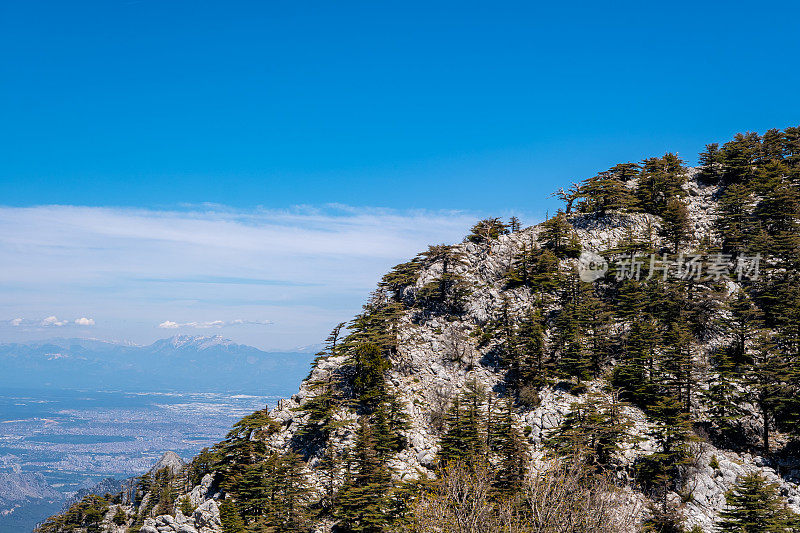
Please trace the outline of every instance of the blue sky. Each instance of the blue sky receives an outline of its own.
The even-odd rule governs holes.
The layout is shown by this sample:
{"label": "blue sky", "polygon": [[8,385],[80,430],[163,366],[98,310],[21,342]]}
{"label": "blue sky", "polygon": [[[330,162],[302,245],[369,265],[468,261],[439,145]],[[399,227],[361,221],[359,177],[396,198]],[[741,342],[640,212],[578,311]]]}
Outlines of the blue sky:
{"label": "blue sky", "polygon": [[[266,348],[315,342],[333,322],[350,317],[384,268],[434,241],[457,240],[475,216],[517,214],[532,223],[557,206],[547,195],[559,186],[622,162],[675,150],[691,164],[706,142],[724,141],[737,132],[800,124],[799,5],[793,2],[753,3],[529,2],[243,2],[153,1],[44,2],[34,1],[0,3],[0,236],[5,265],[37,264],[37,278],[9,267],[0,273],[0,318],[33,324],[55,314],[96,320],[92,334],[146,340],[164,333],[152,323],[200,323],[218,320],[273,321],[273,325],[240,327],[230,334]],[[378,228],[405,221],[374,241],[398,242],[396,249],[354,264],[311,246],[302,260],[318,265],[318,291],[297,284],[290,267],[273,273],[283,285],[232,282],[265,279],[256,264],[239,269],[236,252],[269,263],[294,265],[299,259],[270,241],[259,252],[223,251],[224,240],[193,243],[191,266],[154,246],[197,235],[195,223],[217,236],[219,230],[263,229],[289,225],[313,242],[320,222],[336,226],[331,242],[340,242],[369,218]],[[115,229],[143,219],[154,236],[98,230],[112,216]],[[314,327],[278,320],[291,308],[296,316],[322,316]],[[214,296],[213,291],[238,291],[243,286],[260,288],[248,303],[246,291],[229,301]],[[181,290],[207,301],[192,311]],[[177,284],[151,281],[177,277],[184,268],[186,281]],[[334,265],[353,274],[347,283],[336,275]],[[170,235],[175,223],[186,223],[186,234]],[[0,335],[15,336],[20,329],[0,328]],[[348,285],[350,293],[337,292],[336,283]]]}

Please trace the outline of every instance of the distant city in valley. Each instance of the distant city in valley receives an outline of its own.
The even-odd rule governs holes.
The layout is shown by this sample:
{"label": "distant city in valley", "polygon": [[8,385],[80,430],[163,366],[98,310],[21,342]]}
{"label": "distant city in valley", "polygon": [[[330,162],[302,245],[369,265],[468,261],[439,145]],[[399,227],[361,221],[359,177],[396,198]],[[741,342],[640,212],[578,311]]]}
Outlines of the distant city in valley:
{"label": "distant city in valley", "polygon": [[[165,451],[173,451],[188,461],[203,448],[220,441],[239,418],[266,406],[274,407],[279,399],[292,393],[307,372],[313,353],[268,353],[217,337],[196,337],[178,336],[143,347],[80,339],[53,339],[36,343],[0,345],[0,360],[8,378],[0,386],[0,533],[30,531],[34,525],[61,509],[76,491],[90,489],[105,478],[121,479],[146,473]],[[139,372],[160,357],[161,374],[152,373],[149,386]],[[231,364],[231,378],[222,377],[209,366],[212,360],[219,368]],[[39,386],[24,379],[24,370],[33,367],[37,372],[27,375],[44,380]],[[59,371],[58,363],[72,360],[74,372]],[[240,379],[242,388],[224,388],[227,379]],[[209,377],[213,376],[219,384],[216,392]],[[80,387],[92,381],[97,385],[93,388]]]}

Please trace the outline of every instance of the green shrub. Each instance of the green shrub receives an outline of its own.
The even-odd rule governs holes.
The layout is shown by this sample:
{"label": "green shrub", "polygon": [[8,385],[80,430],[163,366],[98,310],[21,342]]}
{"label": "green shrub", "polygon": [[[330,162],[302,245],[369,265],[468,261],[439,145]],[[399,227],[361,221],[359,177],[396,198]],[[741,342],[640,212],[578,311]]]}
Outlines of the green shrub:
{"label": "green shrub", "polygon": [[128,518],[127,513],[120,507],[118,507],[112,519],[113,523],[119,526],[125,524]]}
{"label": "green shrub", "polygon": [[188,496],[183,496],[179,501],[179,508],[185,516],[190,516],[194,513],[195,509],[190,500]]}

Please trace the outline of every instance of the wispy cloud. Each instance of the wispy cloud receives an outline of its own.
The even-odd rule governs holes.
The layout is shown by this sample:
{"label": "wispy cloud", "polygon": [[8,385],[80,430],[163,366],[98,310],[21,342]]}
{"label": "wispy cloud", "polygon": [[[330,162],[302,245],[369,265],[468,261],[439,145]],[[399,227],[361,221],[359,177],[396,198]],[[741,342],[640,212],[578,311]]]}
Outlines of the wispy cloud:
{"label": "wispy cloud", "polygon": [[[0,207],[0,255],[5,259],[0,274],[0,317],[79,316],[79,310],[90,308],[97,323],[94,336],[115,328],[110,334],[143,342],[150,340],[160,323],[186,324],[178,327],[226,327],[211,324],[218,321],[230,326],[247,316],[276,322],[267,330],[254,324],[236,329],[237,339],[265,346],[293,346],[320,341],[331,326],[358,311],[368,292],[388,268],[421,252],[428,244],[459,241],[478,216],[461,212],[401,211],[343,206],[301,207],[289,210],[261,210],[241,211],[205,204],[180,210],[158,210],[64,206]],[[80,320],[70,319],[71,325],[89,326]]]}
{"label": "wispy cloud", "polygon": [[270,325],[274,322],[267,320],[253,320],[235,319],[230,321],[220,320],[197,322],[190,322],[180,323],[168,320],[158,324],[157,328],[164,329],[169,329],[188,328],[199,329],[220,328],[232,326],[253,325]]}

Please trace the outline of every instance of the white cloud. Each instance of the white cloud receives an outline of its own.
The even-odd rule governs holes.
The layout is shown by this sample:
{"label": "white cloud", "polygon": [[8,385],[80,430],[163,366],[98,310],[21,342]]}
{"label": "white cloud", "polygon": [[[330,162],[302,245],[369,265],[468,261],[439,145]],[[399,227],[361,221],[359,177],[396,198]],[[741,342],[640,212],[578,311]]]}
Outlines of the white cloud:
{"label": "white cloud", "polygon": [[[109,264],[124,265],[133,254],[134,263],[129,265],[130,270],[156,271],[166,262],[184,257],[183,263],[191,263],[197,256],[209,261],[217,252],[225,253],[224,259],[230,259],[232,252],[247,263],[265,257],[290,257],[341,256],[395,258],[419,252],[425,244],[460,239],[477,217],[457,212],[398,211],[340,206],[330,206],[323,209],[299,208],[292,210],[264,210],[240,212],[230,210],[208,211],[156,211],[64,206],[44,206],[25,208],[0,208],[0,230],[0,246],[25,245],[29,247],[16,256],[43,255],[47,258],[66,259],[62,273],[71,277],[79,274],[74,265],[81,264],[85,277],[103,269]],[[32,270],[30,274],[54,264],[48,263]],[[75,250],[86,252],[78,256],[68,253]],[[274,271],[275,264],[260,267]],[[111,252],[120,252],[115,262]],[[20,275],[19,270],[11,270],[12,275]],[[223,261],[228,267],[236,264]]]}
{"label": "white cloud", "polygon": [[271,325],[274,323],[269,320],[247,320],[237,319],[229,322],[228,325]]}
{"label": "white cloud", "polygon": [[65,320],[60,320],[55,316],[50,316],[45,318],[41,321],[39,325],[43,327],[59,327],[67,325],[70,322]]}
{"label": "white cloud", "polygon": [[42,319],[15,318],[6,322],[15,327],[23,327],[27,329],[34,329],[57,327],[63,327],[75,325],[80,326],[95,326],[95,320],[90,318],[83,317],[72,320],[65,319],[63,320],[54,315],[50,315]]}
{"label": "white cloud", "polygon": [[[0,255],[4,262],[0,274],[0,311],[10,317],[70,316],[71,309],[88,309],[104,319],[92,335],[152,343],[154,331],[181,327],[214,328],[236,325],[236,320],[182,322],[174,317],[240,317],[242,326],[259,320],[247,321],[241,317],[280,317],[279,323],[269,328],[236,327],[237,341],[275,348],[312,344],[323,339],[334,325],[355,315],[382,275],[395,264],[411,259],[430,244],[459,242],[479,216],[451,211],[406,211],[338,206],[284,210],[261,210],[240,211],[212,206],[196,207],[186,211],[60,206],[25,207],[0,207]],[[40,327],[39,320],[21,326]],[[73,320],[83,315],[72,315],[70,325],[80,327]]]}
{"label": "white cloud", "polygon": [[217,320],[212,321],[179,323],[172,321],[166,321],[161,323],[156,327],[163,329],[175,329],[184,327],[189,328],[200,329],[219,328],[231,326],[250,325],[270,325],[274,322],[267,320],[252,320],[237,319],[229,321]]}

